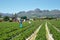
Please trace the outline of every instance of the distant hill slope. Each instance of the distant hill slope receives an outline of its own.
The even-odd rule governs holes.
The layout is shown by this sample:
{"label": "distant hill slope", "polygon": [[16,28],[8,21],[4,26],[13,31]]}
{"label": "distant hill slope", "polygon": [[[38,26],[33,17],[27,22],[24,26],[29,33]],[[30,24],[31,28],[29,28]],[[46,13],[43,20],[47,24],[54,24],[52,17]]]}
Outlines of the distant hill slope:
{"label": "distant hill slope", "polygon": [[0,14],[2,17],[7,16],[12,17],[12,14],[8,13],[0,13]]}
{"label": "distant hill slope", "polygon": [[23,16],[34,17],[45,17],[43,16],[52,17],[60,17],[60,10],[57,10],[57,9],[49,11],[50,10],[41,10],[38,8],[34,9],[36,10],[31,10],[26,12],[24,11],[19,12],[16,14],[20,17]]}
{"label": "distant hill slope", "polygon": [[[60,10],[57,10],[57,9],[49,11],[50,10],[41,10],[38,8],[34,9],[36,10],[32,10],[25,12],[26,11],[21,11],[17,13],[16,13],[18,17],[24,16],[31,17],[60,17]],[[0,13],[1,14],[3,15],[1,16],[8,16],[12,17],[12,14],[6,13]]]}

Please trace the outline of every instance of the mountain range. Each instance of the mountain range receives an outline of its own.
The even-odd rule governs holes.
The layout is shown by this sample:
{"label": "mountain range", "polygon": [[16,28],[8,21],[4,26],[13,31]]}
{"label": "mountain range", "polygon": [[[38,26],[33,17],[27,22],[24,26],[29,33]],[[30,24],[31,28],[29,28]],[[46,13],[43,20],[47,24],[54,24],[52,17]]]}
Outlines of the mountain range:
{"label": "mountain range", "polygon": [[35,17],[60,17],[60,10],[57,9],[53,10],[49,11],[51,10],[41,10],[38,8],[34,9],[36,10],[30,10],[26,12],[24,11],[18,12],[17,14],[19,17],[22,16]]}
{"label": "mountain range", "polygon": [[[26,11],[28,12],[24,11],[21,11],[17,13],[16,13],[18,17],[25,16],[30,17],[28,18],[33,17],[55,17],[60,18],[60,10],[56,9],[49,11],[51,10],[40,10],[39,8],[35,8],[37,9]],[[0,13],[1,14],[3,15],[1,16],[8,16],[12,17],[12,14],[6,13]]]}

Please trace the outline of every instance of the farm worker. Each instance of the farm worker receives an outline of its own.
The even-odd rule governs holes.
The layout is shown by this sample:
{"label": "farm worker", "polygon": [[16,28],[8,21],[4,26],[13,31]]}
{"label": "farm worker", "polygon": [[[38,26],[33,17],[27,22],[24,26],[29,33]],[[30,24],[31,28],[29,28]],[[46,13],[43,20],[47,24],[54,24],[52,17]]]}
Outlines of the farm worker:
{"label": "farm worker", "polygon": [[20,21],[20,28],[22,28],[22,18]]}

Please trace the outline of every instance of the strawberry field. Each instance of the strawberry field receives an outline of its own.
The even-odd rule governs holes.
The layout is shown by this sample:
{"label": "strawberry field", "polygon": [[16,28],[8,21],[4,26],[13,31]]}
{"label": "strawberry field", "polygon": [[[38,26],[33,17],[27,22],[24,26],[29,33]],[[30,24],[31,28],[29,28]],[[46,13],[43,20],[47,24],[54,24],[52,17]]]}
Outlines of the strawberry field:
{"label": "strawberry field", "polygon": [[[39,21],[39,20],[31,21],[31,24],[27,20],[26,22],[23,22],[23,27],[22,28],[20,28],[20,23],[17,22],[0,22],[0,40],[60,40],[60,21],[56,21],[56,20],[44,20],[44,21]],[[40,27],[40,28],[37,33],[34,32]],[[47,28],[46,28],[45,23],[47,25]],[[32,36],[33,33],[33,36]],[[35,35],[36,35],[36,38]],[[50,38],[50,37],[52,37]],[[40,25],[41,25],[41,26]],[[48,30],[47,29],[48,29]],[[31,36],[31,37],[30,37]],[[28,39],[29,38],[29,39]]]}

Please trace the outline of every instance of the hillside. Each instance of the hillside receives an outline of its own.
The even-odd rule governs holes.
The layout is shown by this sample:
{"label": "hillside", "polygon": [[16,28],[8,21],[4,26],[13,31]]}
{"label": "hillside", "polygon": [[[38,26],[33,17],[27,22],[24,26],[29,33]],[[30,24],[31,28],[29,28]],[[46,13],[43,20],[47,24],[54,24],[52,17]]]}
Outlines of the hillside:
{"label": "hillside", "polygon": [[57,10],[57,9],[49,11],[50,10],[41,10],[38,8],[34,9],[36,10],[31,10],[26,12],[24,11],[18,12],[17,14],[19,17],[22,16],[34,17],[46,17],[44,16],[51,17],[60,17],[59,14],[60,16],[60,10]]}
{"label": "hillside", "polygon": [[[50,10],[52,11],[48,10],[40,10],[39,8],[35,8],[37,9],[26,11],[28,12],[24,11],[21,11],[17,13],[16,13],[18,17],[24,16],[31,17],[60,17],[60,10],[54,9],[56,10]],[[0,13],[2,16],[8,16],[12,17],[12,14],[10,13],[11,14],[7,13]]]}

